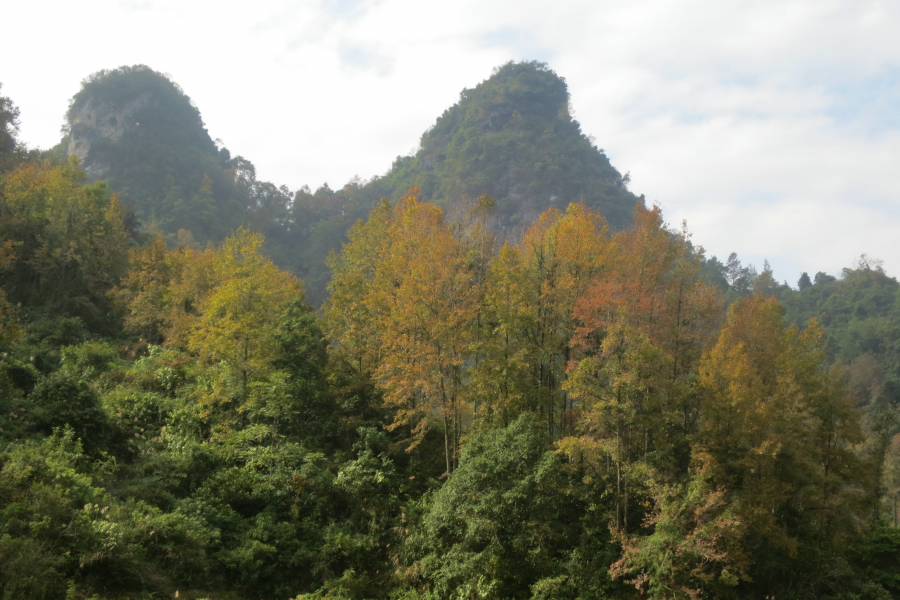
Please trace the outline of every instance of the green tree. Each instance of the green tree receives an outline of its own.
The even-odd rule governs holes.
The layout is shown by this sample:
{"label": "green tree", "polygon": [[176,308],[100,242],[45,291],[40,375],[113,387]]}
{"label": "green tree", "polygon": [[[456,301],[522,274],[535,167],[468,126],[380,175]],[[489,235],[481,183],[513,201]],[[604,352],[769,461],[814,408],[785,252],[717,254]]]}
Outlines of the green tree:
{"label": "green tree", "polygon": [[572,308],[603,269],[612,249],[603,218],[579,204],[572,204],[564,214],[552,209],[543,214],[528,231],[520,244],[502,247],[498,258],[493,262],[487,282],[481,320],[485,331],[479,345],[480,361],[472,384],[478,391],[486,419],[506,422],[521,410],[539,411],[545,416],[550,433],[557,434],[566,429],[566,412],[571,406],[562,388],[565,378],[566,364],[570,357],[569,346],[576,327]]}
{"label": "green tree", "polygon": [[[2,155],[12,153],[17,147],[17,137],[19,125],[19,110],[8,97],[0,96],[0,159],[3,159]],[[0,83],[0,90],[2,90],[2,83]]]}
{"label": "green tree", "polygon": [[549,436],[532,415],[526,414],[513,421],[508,428],[484,431],[472,437],[464,448],[459,467],[430,501],[421,523],[408,544],[416,561],[408,570],[414,586],[424,585],[431,598],[529,598],[531,588],[543,580],[564,574],[559,566],[574,541],[578,539],[577,502],[569,495],[564,473],[557,456],[549,450]]}
{"label": "green tree", "polygon": [[272,339],[278,345],[278,352],[272,363],[274,367],[286,373],[287,397],[291,399],[292,411],[283,417],[287,422],[281,429],[292,434],[302,440],[315,441],[314,445],[321,447],[334,446],[336,409],[333,394],[326,383],[327,347],[322,331],[313,309],[301,299],[297,298],[287,302]]}

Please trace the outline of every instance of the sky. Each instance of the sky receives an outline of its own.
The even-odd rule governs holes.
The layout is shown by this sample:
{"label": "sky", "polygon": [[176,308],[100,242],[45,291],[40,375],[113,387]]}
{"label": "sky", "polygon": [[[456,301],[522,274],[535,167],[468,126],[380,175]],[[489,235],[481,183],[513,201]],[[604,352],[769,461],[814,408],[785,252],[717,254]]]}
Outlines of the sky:
{"label": "sky", "polygon": [[386,173],[395,157],[413,152],[421,135],[462,91],[489,77],[493,68],[510,60],[542,60],[568,81],[575,117],[621,172],[631,174],[630,189],[662,207],[667,220],[677,226],[686,219],[695,243],[722,259],[734,250],[745,263],[771,262],[775,277],[795,285],[801,271],[838,274],[864,253],[882,261],[889,274],[900,274],[900,2],[872,0],[630,0],[616,1],[399,0],[219,1],[173,0],[8,0],[3,10],[7,26],[0,38],[0,84],[21,111],[20,139],[32,148],[56,145],[69,100],[91,72],[142,63],[176,80],[199,108],[211,136],[256,164],[258,178],[297,189],[303,185],[340,187],[350,179]]}

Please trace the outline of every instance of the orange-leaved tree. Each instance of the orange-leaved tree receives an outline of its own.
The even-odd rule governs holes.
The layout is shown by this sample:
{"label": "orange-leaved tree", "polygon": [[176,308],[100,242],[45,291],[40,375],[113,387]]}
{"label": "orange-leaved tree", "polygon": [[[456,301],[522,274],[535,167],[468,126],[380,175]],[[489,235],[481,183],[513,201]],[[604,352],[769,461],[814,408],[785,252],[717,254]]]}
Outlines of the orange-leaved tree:
{"label": "orange-leaved tree", "polygon": [[577,328],[571,346],[576,358],[569,363],[569,379],[565,387],[584,415],[578,427],[582,437],[564,441],[565,450],[582,454],[598,465],[611,465],[601,469],[616,499],[613,519],[614,529],[622,534],[642,522],[640,497],[647,497],[648,467],[683,476],[689,463],[688,436],[697,418],[698,396],[691,383],[701,351],[712,343],[722,308],[716,291],[699,279],[700,252],[691,246],[685,230],[675,231],[665,225],[659,208],[636,207],[634,228],[613,235],[612,248],[602,269],[575,301],[574,312]]}
{"label": "orange-leaved tree", "polygon": [[348,361],[356,363],[372,377],[384,396],[385,403],[396,411],[392,427],[410,426],[413,448],[436,420],[444,430],[446,467],[449,473],[455,467],[464,414],[470,409],[464,383],[465,363],[471,352],[472,326],[478,310],[479,288],[473,276],[474,266],[466,249],[454,235],[440,208],[418,200],[418,190],[414,188],[392,208],[384,203],[374,209],[367,224],[356,226],[340,257],[331,259],[335,275],[331,288],[332,297],[326,311],[330,334],[339,346],[339,351]]}
{"label": "orange-leaved tree", "polygon": [[432,416],[439,417],[444,429],[446,466],[449,473],[455,467],[461,430],[461,417],[467,401],[463,384],[463,367],[469,353],[470,331],[477,307],[477,288],[473,285],[465,254],[446,223],[439,207],[419,201],[414,191],[396,205],[390,234],[381,248],[381,263],[376,271],[373,286],[372,304],[379,330],[381,359],[375,371],[376,380],[384,391],[386,402],[397,409],[395,424],[413,425],[416,436],[422,435]]}

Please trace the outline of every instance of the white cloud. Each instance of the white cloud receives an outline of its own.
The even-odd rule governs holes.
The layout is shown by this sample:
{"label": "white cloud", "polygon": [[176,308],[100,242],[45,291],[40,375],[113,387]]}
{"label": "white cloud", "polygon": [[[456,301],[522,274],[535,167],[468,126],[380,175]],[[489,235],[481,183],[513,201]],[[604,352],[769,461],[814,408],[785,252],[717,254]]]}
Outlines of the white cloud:
{"label": "white cloud", "polygon": [[661,203],[672,223],[687,217],[698,242],[721,257],[733,250],[758,264],[768,257],[779,278],[795,281],[801,270],[837,272],[863,251],[885,259],[889,271],[899,272],[900,180],[894,167],[900,143],[900,46],[894,42],[900,21],[900,3],[875,0],[780,0],[760,1],[638,0],[609,2],[463,1],[430,3],[401,0],[349,0],[244,2],[182,3],[171,0],[101,0],[82,3],[17,3],[6,16],[18,25],[0,38],[0,53],[8,58],[0,74],[5,93],[22,107],[22,138],[33,146],[54,145],[66,106],[81,79],[97,69],[140,63],[171,74],[199,106],[212,135],[255,162],[260,176],[298,188],[301,184],[338,186],[356,174],[366,177],[386,171],[395,155],[408,152],[438,115],[458,98],[459,91],[488,77],[492,68],[510,59],[543,59],[569,82],[577,118],[622,171],[631,171],[633,190]]}

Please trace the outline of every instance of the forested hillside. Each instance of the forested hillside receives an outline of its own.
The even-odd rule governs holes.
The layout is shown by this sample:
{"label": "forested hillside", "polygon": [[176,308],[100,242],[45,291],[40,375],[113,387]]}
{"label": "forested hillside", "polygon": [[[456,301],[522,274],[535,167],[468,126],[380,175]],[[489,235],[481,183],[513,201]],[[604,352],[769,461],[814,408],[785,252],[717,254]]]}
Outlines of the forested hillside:
{"label": "forested hillside", "polygon": [[472,200],[483,194],[496,198],[495,215],[501,227],[530,223],[551,206],[563,210],[571,202],[579,201],[603,215],[614,229],[629,226],[637,198],[626,190],[627,179],[612,166],[602,150],[582,132],[570,113],[570,98],[565,80],[541,63],[507,63],[496,69],[491,77],[473,88],[463,90],[458,103],[449,108],[421,138],[420,148],[413,157],[399,157],[381,184],[391,190],[390,197],[402,194],[411,187],[418,187],[424,197],[448,209],[462,199]]}
{"label": "forested hillside", "polygon": [[462,93],[459,103],[448,109],[422,137],[420,150],[413,156],[398,157],[386,175],[363,182],[354,180],[335,192],[325,185],[312,193],[307,187],[295,192],[256,179],[253,163],[212,142],[198,110],[176,83],[142,65],[92,74],[75,97],[67,114],[68,134],[58,150],[77,157],[91,179],[105,179],[127,207],[132,205],[142,223],[163,234],[171,245],[219,243],[236,227],[247,226],[266,234],[268,254],[281,266],[304,278],[316,307],[324,300],[329,274],[324,262],[330,250],[339,250],[349,228],[384,196],[394,201],[416,185],[425,197],[452,212],[463,210],[484,192],[498,200],[491,228],[501,235],[515,235],[549,206],[564,209],[571,201],[582,201],[605,216],[614,228],[627,226],[635,204],[641,200],[626,190],[626,181],[571,117],[566,82],[541,63],[509,63],[497,69],[491,78]]}
{"label": "forested hillside", "polygon": [[[482,191],[461,150],[432,171],[415,171],[436,146],[426,134],[420,154],[371,184],[283,196],[274,205],[292,214],[316,210],[308,236],[344,227],[334,208],[384,186],[423,183],[436,172],[431,201],[419,187],[371,203],[328,262],[328,298],[320,312],[308,303],[303,281],[272,260],[290,245],[266,242],[265,183],[242,187],[238,164],[219,149],[175,184],[184,191],[221,177],[232,198],[256,198],[224,234],[166,230],[150,196],[120,194],[56,152],[25,151],[16,141],[17,110],[0,97],[0,594],[3,598],[111,600],[124,598],[489,599],[785,598],[884,599],[899,597],[900,426],[897,420],[898,282],[866,258],[840,277],[803,276],[796,291],[731,256],[724,264],[694,245],[687,230],[669,227],[662,213],[629,196],[621,178],[585,139],[584,163],[609,179],[583,179],[596,193],[558,208],[539,204],[554,182],[527,171]],[[553,74],[532,65],[506,65],[494,77],[509,94],[517,78]],[[83,164],[127,180],[93,141]],[[438,122],[477,123],[482,99],[472,91],[472,114],[455,107]],[[511,241],[504,222],[540,211]],[[566,114],[536,111],[541,119],[578,133]],[[211,149],[200,134],[185,150],[199,157]],[[143,133],[124,130],[119,141],[140,148]],[[627,224],[608,206],[632,202]],[[512,134],[501,128],[480,139],[501,141]],[[185,122],[201,126],[197,112],[184,111]],[[171,84],[139,69],[155,86]],[[456,128],[460,149],[471,139]]]}

